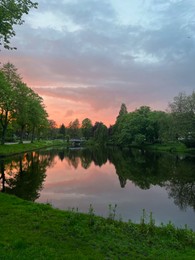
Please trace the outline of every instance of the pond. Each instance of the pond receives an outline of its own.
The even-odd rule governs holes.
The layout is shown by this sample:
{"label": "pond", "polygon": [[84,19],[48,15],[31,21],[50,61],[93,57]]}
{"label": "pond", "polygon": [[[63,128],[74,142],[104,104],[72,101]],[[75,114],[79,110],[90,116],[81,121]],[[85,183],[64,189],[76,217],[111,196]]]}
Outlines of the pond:
{"label": "pond", "polygon": [[195,230],[195,157],[176,155],[165,153],[157,153],[135,149],[122,151],[118,149],[70,149],[68,150],[59,148],[27,153],[15,157],[5,158],[0,160],[1,179],[0,189],[5,192],[16,195],[27,200],[43,203],[51,203],[54,208],[77,210],[81,212],[88,212],[91,204],[96,215],[107,217],[112,212],[116,204],[116,218],[125,221],[130,219],[134,222],[139,223],[144,208],[148,215],[152,212],[156,224],[159,225],[163,222],[165,224],[171,221],[175,226],[183,228],[186,223],[189,227]]}

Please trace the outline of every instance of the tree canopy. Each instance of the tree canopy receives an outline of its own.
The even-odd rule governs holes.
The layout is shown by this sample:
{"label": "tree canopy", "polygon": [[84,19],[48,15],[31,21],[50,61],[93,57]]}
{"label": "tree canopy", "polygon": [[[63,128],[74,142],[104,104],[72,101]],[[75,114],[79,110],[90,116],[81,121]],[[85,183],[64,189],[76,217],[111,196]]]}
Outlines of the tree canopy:
{"label": "tree canopy", "polygon": [[11,47],[10,43],[10,39],[16,34],[14,29],[14,25],[21,25],[24,21],[22,18],[23,14],[28,14],[31,8],[37,8],[38,3],[28,0],[1,0],[0,5],[0,45],[2,45],[7,49],[15,49],[15,47]]}

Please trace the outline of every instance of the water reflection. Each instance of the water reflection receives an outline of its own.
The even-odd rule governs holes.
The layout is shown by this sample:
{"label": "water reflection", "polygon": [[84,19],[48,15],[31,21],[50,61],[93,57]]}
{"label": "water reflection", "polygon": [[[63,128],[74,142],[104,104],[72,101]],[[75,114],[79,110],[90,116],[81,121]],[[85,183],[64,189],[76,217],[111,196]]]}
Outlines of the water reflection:
{"label": "water reflection", "polygon": [[[97,207],[104,201],[108,205],[111,200],[115,203],[119,203],[121,208],[128,204],[128,207],[134,205],[133,211],[137,205],[140,209],[147,208],[153,210],[154,206],[163,211],[164,204],[168,205],[170,211],[172,206],[162,198],[166,193],[180,211],[195,210],[195,162],[193,157],[185,156],[181,157],[170,154],[153,153],[148,151],[140,150],[127,150],[123,151],[116,149],[82,149],[78,150],[54,149],[49,150],[27,153],[18,157],[0,160],[1,182],[0,189],[5,192],[16,195],[22,198],[33,201],[37,200],[42,202],[51,201],[54,206],[62,208],[78,206],[80,209],[88,207],[90,203],[96,203]],[[194,219],[194,213],[187,212],[186,218]],[[154,202],[152,197],[156,195],[159,196],[159,201]],[[117,178],[121,188],[117,184]],[[62,202],[67,204],[62,206]],[[175,210],[173,214],[178,214]],[[145,200],[148,195],[148,201]],[[122,216],[125,210],[123,208]]]}
{"label": "water reflection", "polygon": [[32,153],[27,153],[11,159],[5,159],[0,161],[1,169],[1,191],[11,194],[15,194],[17,196],[27,200],[34,201],[39,197],[40,193],[39,193],[42,188],[43,182],[46,176],[46,170],[47,166],[51,166],[53,161],[53,157],[48,156],[48,154],[41,154],[38,152],[30,152]]}

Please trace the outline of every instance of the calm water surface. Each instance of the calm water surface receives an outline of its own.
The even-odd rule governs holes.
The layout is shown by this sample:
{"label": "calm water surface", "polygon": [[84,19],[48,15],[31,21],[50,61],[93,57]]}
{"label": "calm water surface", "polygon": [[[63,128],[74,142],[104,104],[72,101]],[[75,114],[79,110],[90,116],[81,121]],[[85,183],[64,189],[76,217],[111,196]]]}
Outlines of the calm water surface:
{"label": "calm water surface", "polygon": [[148,214],[152,211],[156,224],[167,223],[171,220],[177,227],[182,227],[186,224],[191,228],[195,230],[195,158],[187,156],[178,156],[170,154],[153,153],[145,151],[135,150],[128,150],[124,151],[118,150],[71,150],[53,149],[49,150],[29,153],[17,157],[0,160],[1,178],[1,184],[0,188],[5,192],[13,194],[28,200],[44,203],[50,202],[54,207],[62,209],[77,209],[82,212],[88,212],[91,203],[97,215],[108,216],[109,212],[109,204],[117,205],[116,213],[118,218],[122,218],[125,222],[130,219],[134,222],[139,223],[143,208]]}

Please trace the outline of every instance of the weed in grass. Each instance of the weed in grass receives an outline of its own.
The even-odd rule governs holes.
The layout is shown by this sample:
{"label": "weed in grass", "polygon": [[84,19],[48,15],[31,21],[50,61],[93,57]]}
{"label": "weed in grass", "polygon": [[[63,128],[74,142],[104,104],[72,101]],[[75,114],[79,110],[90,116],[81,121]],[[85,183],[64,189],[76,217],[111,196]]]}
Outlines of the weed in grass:
{"label": "weed in grass", "polygon": [[148,222],[148,217],[147,213],[145,209],[142,210],[142,215],[140,219],[140,228],[141,232],[145,233],[146,235],[150,232],[151,234],[154,230],[155,228],[155,220],[154,220],[152,212],[150,212],[149,216],[149,220]]}
{"label": "weed in grass", "polygon": [[109,220],[114,221],[116,216],[116,211],[117,205],[116,203],[113,207],[112,204],[109,204],[108,221]]}
{"label": "weed in grass", "polygon": [[141,225],[145,225],[147,222],[147,216],[146,211],[144,208],[142,211],[142,215],[140,219],[140,223]]}
{"label": "weed in grass", "polygon": [[46,205],[47,205],[51,207],[52,207],[52,202],[48,200],[47,199]]}
{"label": "weed in grass", "polygon": [[89,226],[93,226],[95,222],[95,218],[93,217],[95,217],[95,213],[93,208],[92,205],[93,204],[90,204],[89,211],[88,210],[89,220]]}

